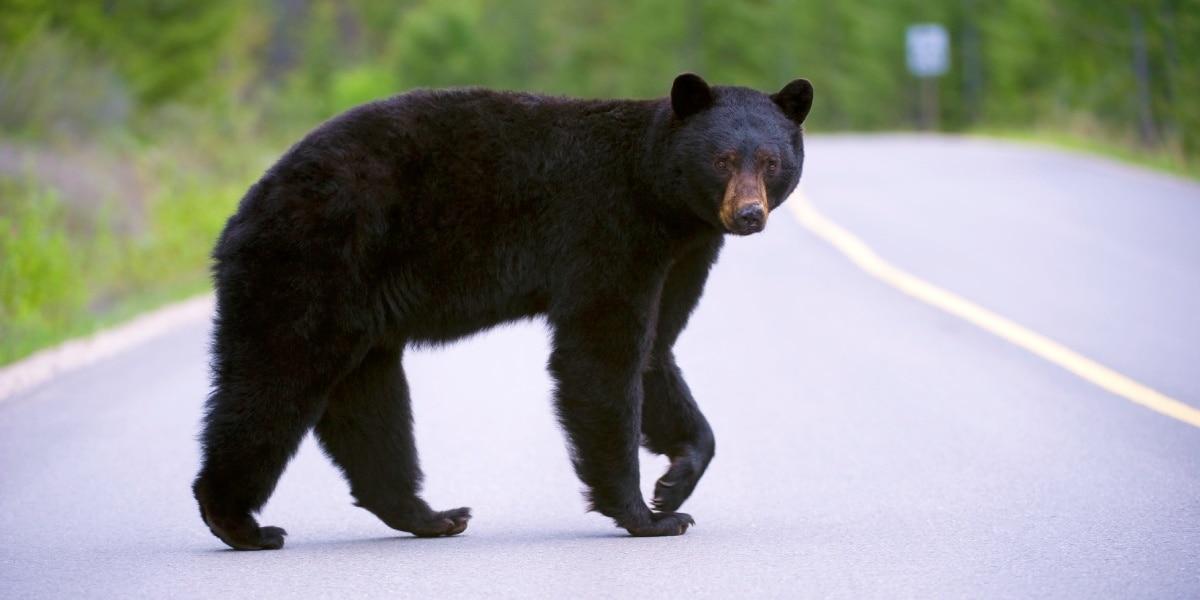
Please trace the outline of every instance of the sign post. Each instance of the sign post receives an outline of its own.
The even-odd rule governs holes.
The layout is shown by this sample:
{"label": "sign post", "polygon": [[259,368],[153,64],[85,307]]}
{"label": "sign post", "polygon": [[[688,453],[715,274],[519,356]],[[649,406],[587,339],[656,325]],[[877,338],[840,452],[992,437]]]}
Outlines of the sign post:
{"label": "sign post", "polygon": [[949,67],[949,35],[943,25],[932,23],[910,25],[906,31],[906,61],[909,72],[918,78],[920,87],[919,115],[918,122],[922,129],[936,129],[939,112],[937,78],[946,73]]}

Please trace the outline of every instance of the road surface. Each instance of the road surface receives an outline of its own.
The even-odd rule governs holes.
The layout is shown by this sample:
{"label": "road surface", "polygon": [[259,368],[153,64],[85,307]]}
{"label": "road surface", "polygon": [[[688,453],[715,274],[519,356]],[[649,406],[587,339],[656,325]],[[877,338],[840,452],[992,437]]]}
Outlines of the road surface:
{"label": "road surface", "polygon": [[[0,403],[0,597],[513,597],[1197,597],[1200,593],[1200,429],[1133,403],[871,277],[781,209],[761,236],[731,240],[676,354],[719,439],[717,458],[686,509],[698,522],[683,538],[631,539],[598,515],[586,514],[551,407],[544,324],[512,325],[442,350],[411,352],[406,358],[430,503],[437,507],[472,506],[476,517],[461,538],[425,540],[396,534],[352,504],[346,486],[309,438],[287,471],[261,519],[291,532],[283,552],[230,552],[203,528],[188,489],[198,462],[195,434],[206,387],[206,322],[197,321]],[[1177,400],[1200,405],[1200,185],[1098,159],[981,140],[913,136],[811,138],[803,190],[819,211],[856,235],[899,268],[977,303]],[[647,490],[666,462],[646,454],[642,468]]]}

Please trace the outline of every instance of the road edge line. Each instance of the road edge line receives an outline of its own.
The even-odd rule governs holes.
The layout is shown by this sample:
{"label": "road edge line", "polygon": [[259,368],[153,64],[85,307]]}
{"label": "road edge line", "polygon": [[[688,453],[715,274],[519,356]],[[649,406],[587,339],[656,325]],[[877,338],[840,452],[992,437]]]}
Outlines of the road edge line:
{"label": "road edge line", "polygon": [[1187,424],[1200,428],[1200,410],[1160,392],[1083,355],[1056,341],[1037,333],[949,291],[927,282],[889,263],[881,257],[864,241],[819,213],[802,191],[797,190],[788,206],[792,214],[803,227],[832,246],[867,274],[909,296],[978,327],[1072,373],[1090,383],[1134,403]]}
{"label": "road edge line", "polygon": [[64,373],[78,369],[123,352],[183,325],[213,315],[214,299],[212,293],[187,300],[171,304],[138,316],[124,323],[81,338],[76,338],[37,352],[24,359],[0,368],[0,402],[41,385]]}

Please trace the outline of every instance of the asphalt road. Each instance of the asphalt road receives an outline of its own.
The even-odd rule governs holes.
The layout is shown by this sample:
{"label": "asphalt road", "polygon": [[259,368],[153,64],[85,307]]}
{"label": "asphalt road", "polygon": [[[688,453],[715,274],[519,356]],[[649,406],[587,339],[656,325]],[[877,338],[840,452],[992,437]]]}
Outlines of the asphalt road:
{"label": "asphalt road", "polygon": [[[203,528],[188,489],[198,461],[194,438],[206,387],[206,323],[196,322],[0,403],[0,597],[12,597],[584,597],[1200,597],[1200,429],[1131,403],[950,315],[929,307],[864,274],[785,211],[776,212],[762,235],[731,240],[676,354],[718,438],[718,456],[686,509],[698,522],[683,538],[632,539],[584,508],[550,404],[546,332],[540,322],[510,326],[442,350],[412,352],[406,357],[430,502],[437,507],[472,506],[476,517],[461,538],[424,540],[396,534],[350,503],[347,487],[309,439],[286,473],[261,520],[290,530],[283,552],[229,552]],[[895,265],[1031,328],[1172,397],[1200,407],[1200,185],[1100,160],[1007,144],[947,137],[813,137],[803,186],[816,207]],[[646,454],[642,474],[647,490],[666,462]]]}

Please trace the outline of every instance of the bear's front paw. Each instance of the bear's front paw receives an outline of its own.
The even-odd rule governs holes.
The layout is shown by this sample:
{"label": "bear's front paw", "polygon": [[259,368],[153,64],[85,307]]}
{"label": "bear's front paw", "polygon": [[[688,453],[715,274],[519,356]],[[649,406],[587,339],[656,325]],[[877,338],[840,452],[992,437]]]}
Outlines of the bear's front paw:
{"label": "bear's front paw", "polygon": [[652,505],[655,510],[669,512],[676,511],[693,492],[704,470],[706,464],[699,452],[693,449],[689,449],[672,459],[669,469],[656,483]]}
{"label": "bear's front paw", "polygon": [[689,514],[672,512],[651,513],[649,522],[641,523],[624,527],[632,536],[639,537],[672,536],[682,535],[687,531],[688,527],[695,524],[694,520]]}

